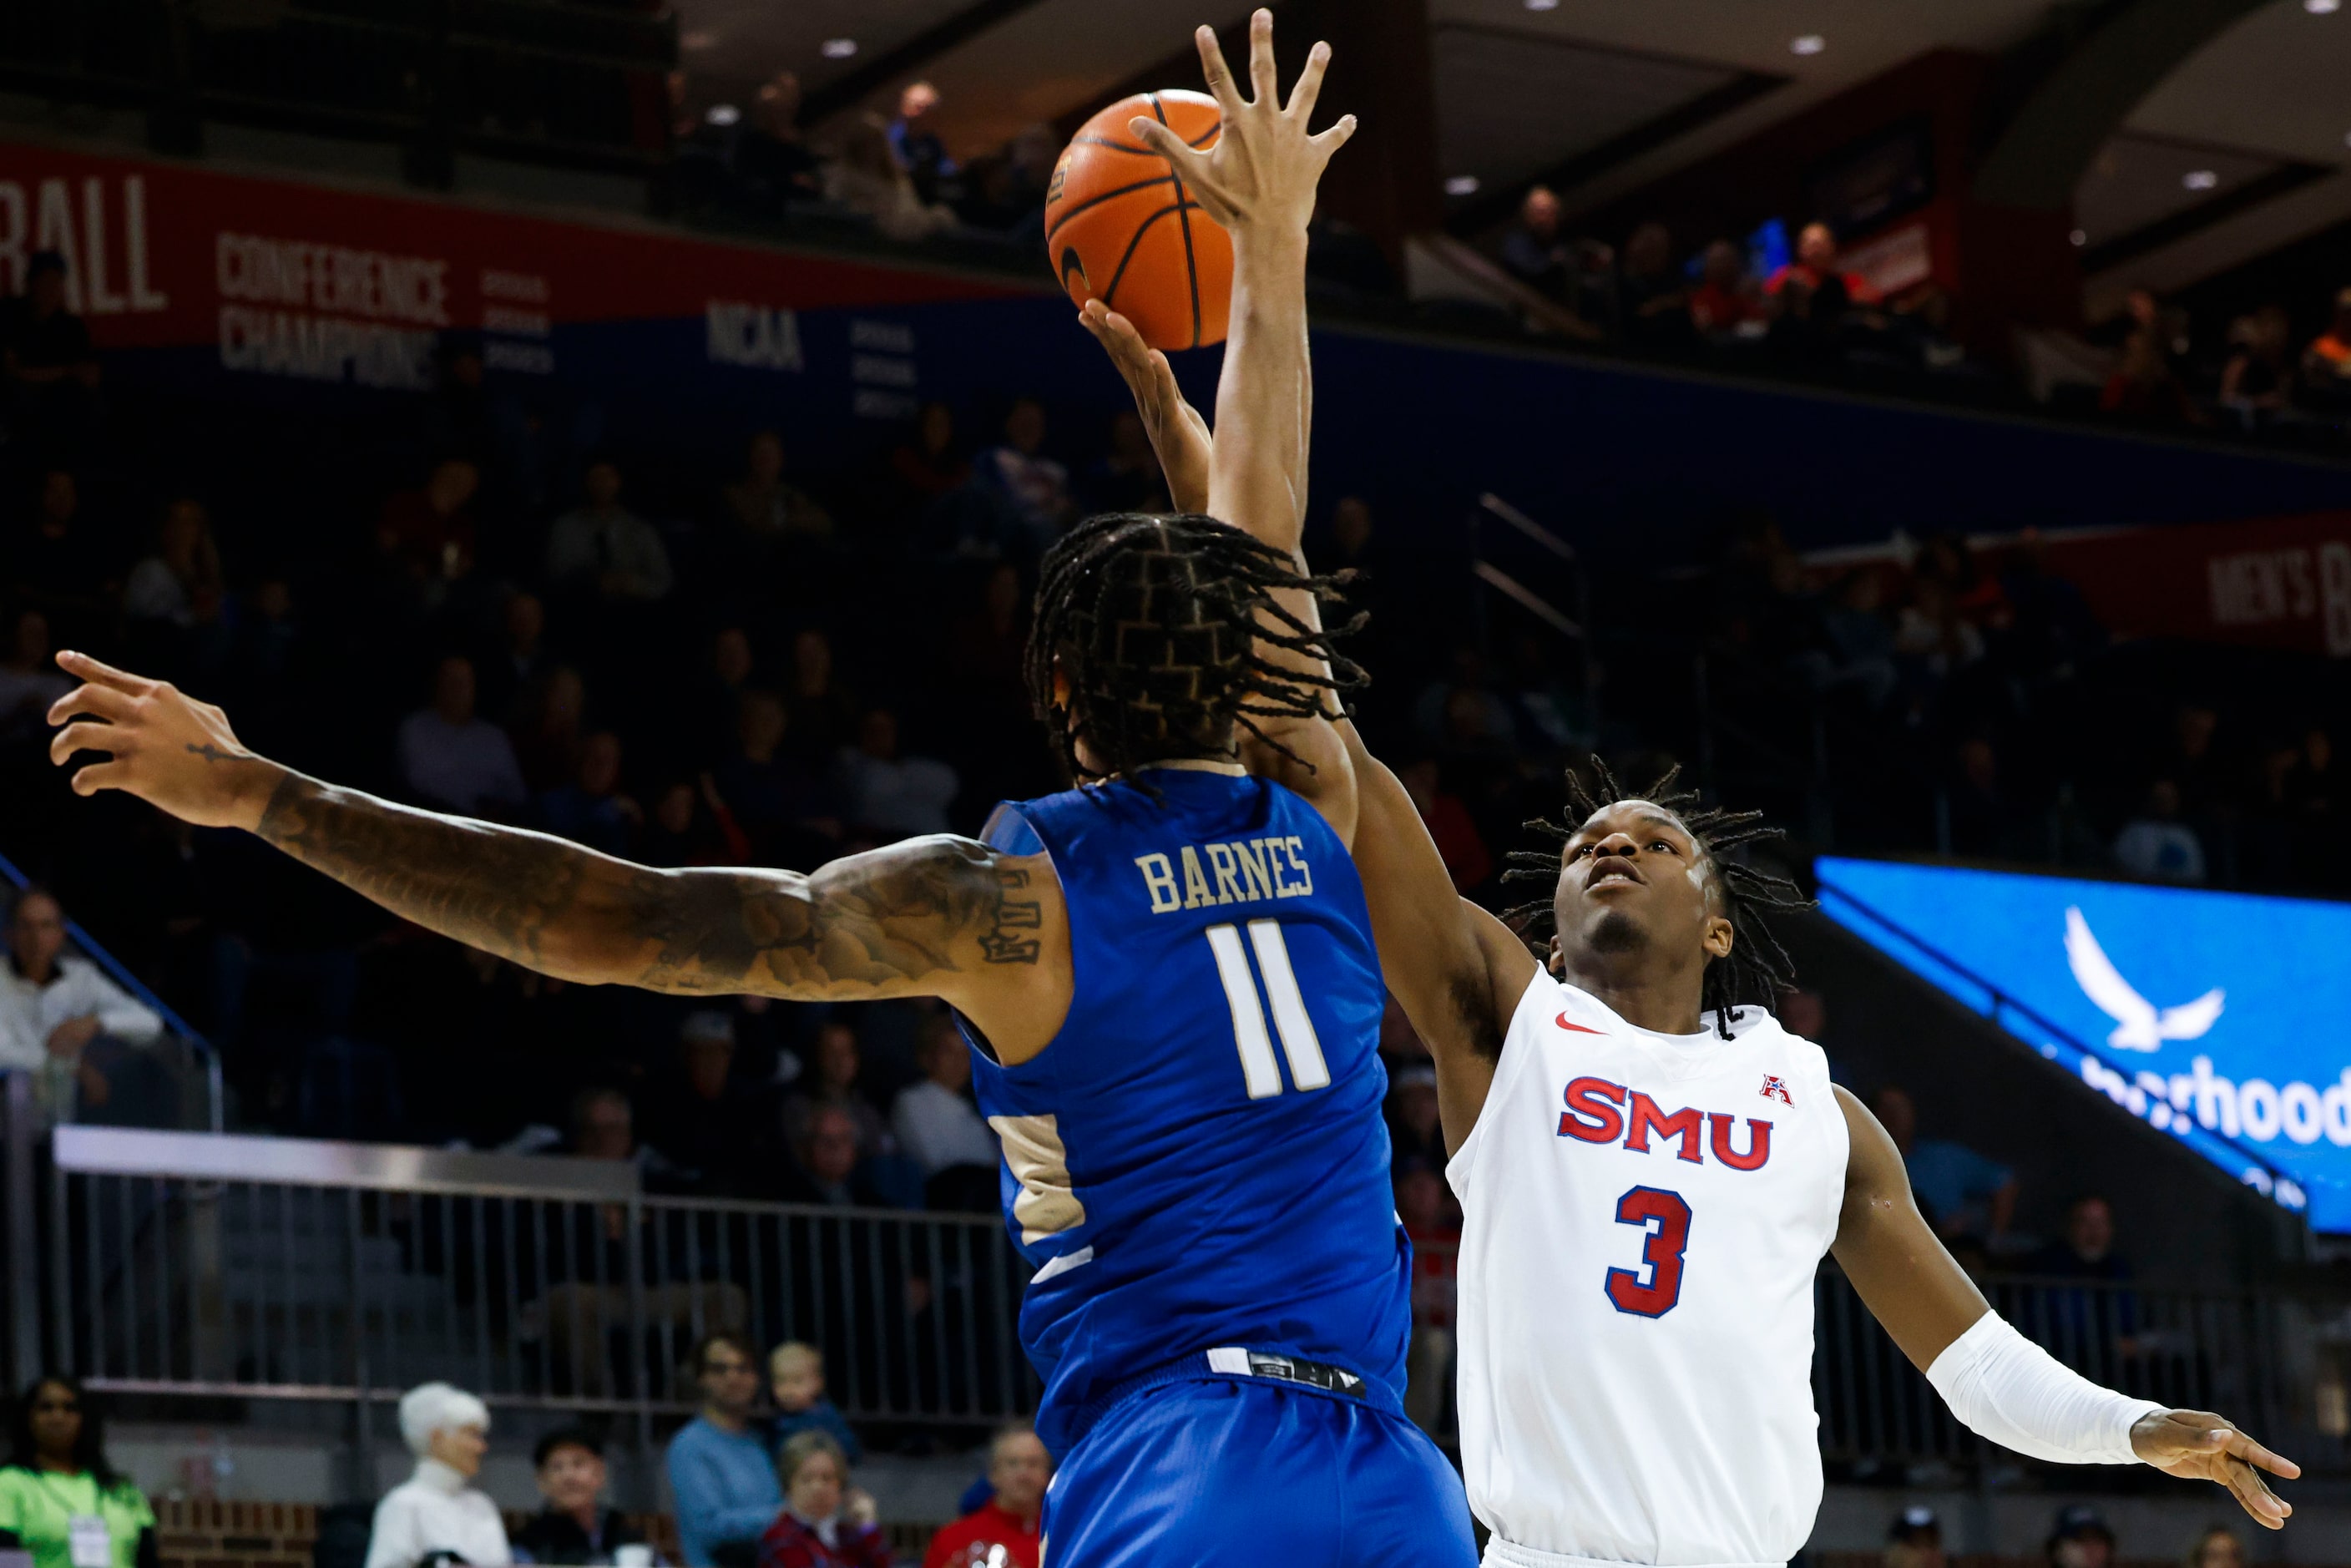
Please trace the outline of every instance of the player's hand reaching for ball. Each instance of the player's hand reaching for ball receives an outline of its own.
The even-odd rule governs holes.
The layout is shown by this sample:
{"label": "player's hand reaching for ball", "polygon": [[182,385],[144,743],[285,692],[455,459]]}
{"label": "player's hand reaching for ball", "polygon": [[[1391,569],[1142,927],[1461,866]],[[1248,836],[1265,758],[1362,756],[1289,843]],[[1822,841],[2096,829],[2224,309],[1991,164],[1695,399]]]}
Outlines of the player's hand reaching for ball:
{"label": "player's hand reaching for ball", "polygon": [[2172,1410],[2148,1413],[2135,1424],[2130,1434],[2134,1450],[2144,1462],[2179,1478],[2210,1479],[2227,1488],[2248,1514],[2267,1529],[2282,1529],[2293,1508],[2271,1490],[2261,1472],[2265,1471],[2290,1479],[2300,1477],[2300,1467],[2253,1441],[2225,1418],[2209,1412]]}
{"label": "player's hand reaching for ball", "polygon": [[1129,388],[1160,462],[1175,510],[1203,513],[1207,507],[1213,444],[1207,423],[1185,398],[1165,353],[1147,345],[1130,320],[1094,298],[1081,307],[1081,324],[1104,347]]}
{"label": "player's hand reaching for ball", "polygon": [[107,754],[75,769],[71,781],[76,792],[86,797],[106,789],[121,789],[196,826],[255,828],[284,771],[242,747],[221,708],[196,701],[167,683],[139,677],[77,652],[60,653],[58,667],[84,683],[51,706],[47,721],[57,728],[49,748],[53,763],[63,767],[78,753]]}
{"label": "player's hand reaching for ball", "polygon": [[1315,43],[1285,105],[1278,96],[1270,11],[1259,8],[1249,18],[1252,99],[1242,99],[1211,26],[1196,31],[1207,86],[1219,105],[1222,124],[1217,141],[1205,151],[1190,147],[1169,127],[1145,116],[1131,121],[1133,133],[1167,158],[1192,195],[1210,216],[1233,232],[1237,242],[1253,230],[1303,235],[1314,207],[1316,187],[1324,165],[1354,131],[1355,118],[1348,114],[1317,135],[1307,130],[1332,51],[1326,43]]}

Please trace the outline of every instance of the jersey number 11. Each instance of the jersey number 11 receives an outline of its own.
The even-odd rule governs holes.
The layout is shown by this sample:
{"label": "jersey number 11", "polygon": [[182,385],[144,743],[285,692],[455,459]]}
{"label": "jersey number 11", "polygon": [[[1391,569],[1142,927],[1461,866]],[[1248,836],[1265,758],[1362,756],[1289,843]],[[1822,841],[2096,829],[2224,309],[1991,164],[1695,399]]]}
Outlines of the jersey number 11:
{"label": "jersey number 11", "polygon": [[[1280,921],[1270,918],[1249,921],[1246,928],[1272,1019],[1272,1033],[1279,1036],[1293,1088],[1302,1092],[1323,1089],[1331,1083],[1328,1068],[1292,967]],[[1229,1008],[1249,1097],[1253,1100],[1277,1096],[1283,1092],[1267,1021],[1268,1005],[1262,1005],[1238,926],[1219,923],[1206,931]]]}

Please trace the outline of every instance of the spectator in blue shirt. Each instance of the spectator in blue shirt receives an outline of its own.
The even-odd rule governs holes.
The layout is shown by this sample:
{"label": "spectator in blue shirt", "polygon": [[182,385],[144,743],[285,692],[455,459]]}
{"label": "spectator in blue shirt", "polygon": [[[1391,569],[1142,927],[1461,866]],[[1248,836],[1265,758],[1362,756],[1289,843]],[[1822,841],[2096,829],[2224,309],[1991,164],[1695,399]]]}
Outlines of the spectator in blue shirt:
{"label": "spectator in blue shirt", "polygon": [[795,1341],[779,1343],[771,1354],[769,1364],[770,1390],[778,1411],[773,1427],[773,1440],[777,1448],[804,1430],[820,1430],[831,1437],[841,1448],[850,1465],[862,1463],[862,1446],[843,1416],[825,1394],[825,1368],[821,1351],[813,1344]]}
{"label": "spectator in blue shirt", "polygon": [[752,1417],[759,1389],[758,1356],[749,1342],[737,1333],[723,1331],[705,1335],[697,1346],[694,1361],[703,1397],[701,1412],[671,1440],[665,1458],[685,1568],[751,1568],[758,1537],[775,1519],[783,1502],[768,1432]]}
{"label": "spectator in blue shirt", "polygon": [[1877,1092],[1872,1108],[1903,1155],[1917,1202],[1932,1226],[1947,1239],[1971,1239],[1996,1251],[2009,1230],[2018,1198],[2018,1184],[2009,1169],[1959,1144],[1945,1140],[1920,1140],[1916,1137],[1917,1111],[1908,1092],[1891,1084]]}

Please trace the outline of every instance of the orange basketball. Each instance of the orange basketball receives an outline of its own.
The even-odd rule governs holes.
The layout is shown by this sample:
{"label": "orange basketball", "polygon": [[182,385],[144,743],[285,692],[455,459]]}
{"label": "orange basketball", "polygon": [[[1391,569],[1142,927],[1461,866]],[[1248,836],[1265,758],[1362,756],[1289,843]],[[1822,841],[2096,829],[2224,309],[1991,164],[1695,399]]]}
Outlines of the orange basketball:
{"label": "orange basketball", "polygon": [[1221,124],[1217,101],[1203,93],[1172,90],[1132,96],[1097,113],[1079,131],[1055,167],[1043,213],[1049,253],[1058,276],[1075,303],[1097,298],[1132,320],[1145,342],[1165,350],[1218,343],[1227,333],[1233,265],[1229,235],[1192,198],[1165,159],[1135,139],[1129,128],[1135,117],[1155,117],[1195,148],[1213,146]]}

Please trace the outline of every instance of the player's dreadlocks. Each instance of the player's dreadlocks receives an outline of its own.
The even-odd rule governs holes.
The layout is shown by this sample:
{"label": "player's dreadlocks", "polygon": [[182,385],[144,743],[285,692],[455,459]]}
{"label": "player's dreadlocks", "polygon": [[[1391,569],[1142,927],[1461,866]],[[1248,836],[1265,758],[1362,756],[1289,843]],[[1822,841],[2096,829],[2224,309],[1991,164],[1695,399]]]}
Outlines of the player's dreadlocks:
{"label": "player's dreadlocks", "polygon": [[[1237,726],[1299,762],[1296,753],[1264,735],[1257,717],[1312,717],[1366,680],[1359,666],[1334,651],[1333,639],[1361,626],[1363,615],[1319,631],[1282,609],[1271,597],[1277,589],[1303,589],[1332,612],[1342,604],[1337,591],[1349,576],[1301,577],[1286,556],[1240,530],[1202,515],[1100,515],[1080,523],[1046,551],[1025,663],[1029,692],[1074,778],[1108,777],[1158,761],[1238,751]],[[1275,665],[1257,651],[1260,643],[1328,662],[1328,676]],[[1056,663],[1069,687],[1062,703],[1054,695]],[[1094,768],[1081,766],[1076,750],[1082,737]]]}
{"label": "player's dreadlocks", "polygon": [[[1676,788],[1680,768],[1672,767],[1646,792],[1625,790],[1604,763],[1595,757],[1591,761],[1594,787],[1588,789],[1573,768],[1567,773],[1567,805],[1562,820],[1536,819],[1524,826],[1562,846],[1596,813],[1628,799],[1650,801],[1675,814],[1714,867],[1725,915],[1733,925],[1733,945],[1727,956],[1711,961],[1704,972],[1701,1011],[1714,1015],[1717,1030],[1727,1040],[1740,1008],[1749,1003],[1769,1007],[1794,982],[1792,959],[1765,923],[1767,915],[1811,907],[1795,883],[1724,856],[1740,845],[1784,839],[1784,831],[1761,823],[1762,813],[1702,806],[1697,791]],[[1503,881],[1540,881],[1554,890],[1563,867],[1563,852],[1511,851]],[[1555,924],[1552,894],[1504,911],[1505,920],[1526,920],[1522,930],[1541,958]]]}

